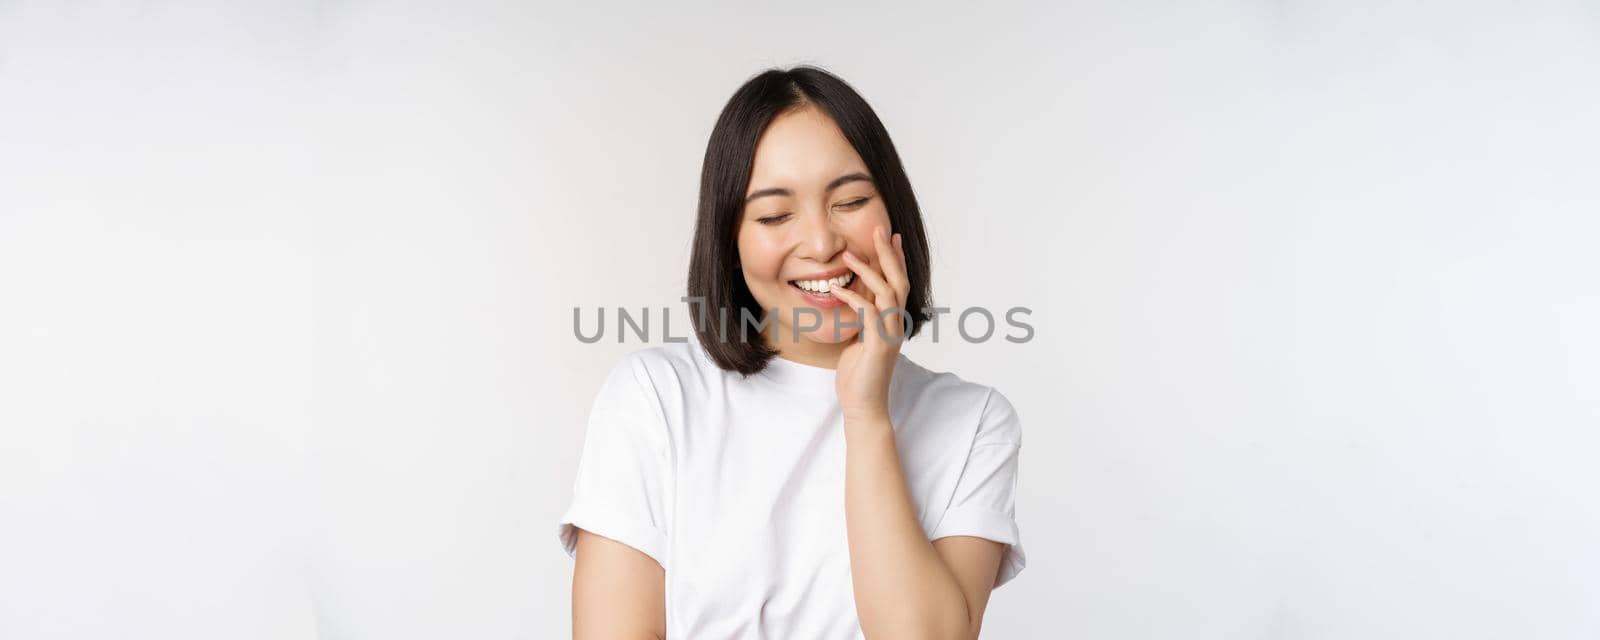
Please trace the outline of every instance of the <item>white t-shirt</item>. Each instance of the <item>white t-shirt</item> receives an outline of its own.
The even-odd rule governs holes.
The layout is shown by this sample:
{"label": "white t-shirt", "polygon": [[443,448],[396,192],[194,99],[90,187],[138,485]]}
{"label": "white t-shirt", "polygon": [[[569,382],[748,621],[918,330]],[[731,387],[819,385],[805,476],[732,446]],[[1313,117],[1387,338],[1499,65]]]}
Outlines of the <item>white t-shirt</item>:
{"label": "white t-shirt", "polygon": [[[845,442],[833,371],[774,357],[764,371],[746,378],[719,368],[691,337],[688,342],[645,348],[628,355],[611,371],[593,403],[570,506],[559,521],[559,538],[569,556],[575,556],[576,527],[627,544],[652,557],[664,567],[667,638],[861,638],[853,597],[845,516]],[[930,540],[953,535],[977,536],[1006,544],[996,587],[1012,579],[1026,564],[1013,511],[1021,433],[1018,417],[1007,399],[992,388],[922,368],[901,353],[891,382],[889,407],[900,459],[920,523]]]}

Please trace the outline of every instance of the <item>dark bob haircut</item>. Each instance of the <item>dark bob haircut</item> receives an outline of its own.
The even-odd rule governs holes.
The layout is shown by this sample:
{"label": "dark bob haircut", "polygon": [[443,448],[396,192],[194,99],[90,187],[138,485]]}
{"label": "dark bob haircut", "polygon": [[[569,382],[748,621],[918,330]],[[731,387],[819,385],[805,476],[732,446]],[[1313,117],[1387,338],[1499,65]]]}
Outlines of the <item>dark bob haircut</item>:
{"label": "dark bob haircut", "polygon": [[737,89],[724,107],[710,135],[703,162],[697,216],[687,285],[690,313],[699,343],[721,368],[747,375],[763,370],[776,352],[758,331],[744,331],[744,313],[759,321],[764,313],[747,287],[739,267],[737,235],[758,141],[772,121],[780,115],[813,104],[831,117],[864,163],[885,206],[893,233],[901,233],[910,289],[905,306],[912,322],[906,338],[914,337],[929,319],[931,269],[927,239],[914,192],[886,129],[866,100],[844,81],[821,68],[805,65],[786,70],[773,68],[756,75]]}

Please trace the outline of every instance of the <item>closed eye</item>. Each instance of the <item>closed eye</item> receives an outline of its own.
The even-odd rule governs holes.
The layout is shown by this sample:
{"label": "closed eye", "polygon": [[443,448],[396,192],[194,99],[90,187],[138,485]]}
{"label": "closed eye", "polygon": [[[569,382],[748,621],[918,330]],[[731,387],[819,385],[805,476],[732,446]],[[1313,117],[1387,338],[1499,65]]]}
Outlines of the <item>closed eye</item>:
{"label": "closed eye", "polygon": [[840,204],[839,207],[852,210],[857,209],[866,204],[870,198],[866,197],[862,197],[855,200]]}
{"label": "closed eye", "polygon": [[783,213],[774,215],[758,218],[758,222],[765,225],[773,225],[781,223],[788,218],[791,214],[787,213]]}

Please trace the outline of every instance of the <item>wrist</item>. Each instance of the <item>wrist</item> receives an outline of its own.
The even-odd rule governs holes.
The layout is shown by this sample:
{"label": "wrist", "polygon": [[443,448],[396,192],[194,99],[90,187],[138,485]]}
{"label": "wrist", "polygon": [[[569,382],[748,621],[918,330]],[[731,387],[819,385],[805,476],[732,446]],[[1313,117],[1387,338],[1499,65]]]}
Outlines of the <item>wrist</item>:
{"label": "wrist", "polygon": [[844,421],[846,429],[850,431],[877,430],[892,430],[892,425],[887,411],[879,409],[869,410],[844,410]]}
{"label": "wrist", "polygon": [[842,410],[845,415],[845,424],[875,424],[875,422],[885,422],[886,425],[890,419],[890,412],[884,408],[861,408],[861,410],[856,410],[856,408],[846,408]]}

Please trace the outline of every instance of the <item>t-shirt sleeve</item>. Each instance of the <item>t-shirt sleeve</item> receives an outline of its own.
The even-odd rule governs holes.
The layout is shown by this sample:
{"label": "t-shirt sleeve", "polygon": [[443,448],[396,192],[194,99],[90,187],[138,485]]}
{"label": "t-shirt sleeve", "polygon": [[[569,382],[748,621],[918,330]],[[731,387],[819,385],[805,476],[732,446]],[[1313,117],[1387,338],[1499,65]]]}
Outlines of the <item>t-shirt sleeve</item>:
{"label": "t-shirt sleeve", "polygon": [[610,372],[593,402],[587,424],[571,502],[558,524],[558,537],[569,557],[575,558],[578,528],[625,544],[641,551],[666,568],[668,520],[664,505],[670,464],[666,422],[642,361],[631,355]]}
{"label": "t-shirt sleeve", "polygon": [[996,588],[1011,580],[1025,567],[1026,560],[1015,518],[1015,493],[1018,480],[1018,464],[1021,442],[1020,421],[1012,405],[1000,392],[991,388],[977,430],[950,503],[929,539],[963,535],[989,539],[1006,545],[995,584]]}

